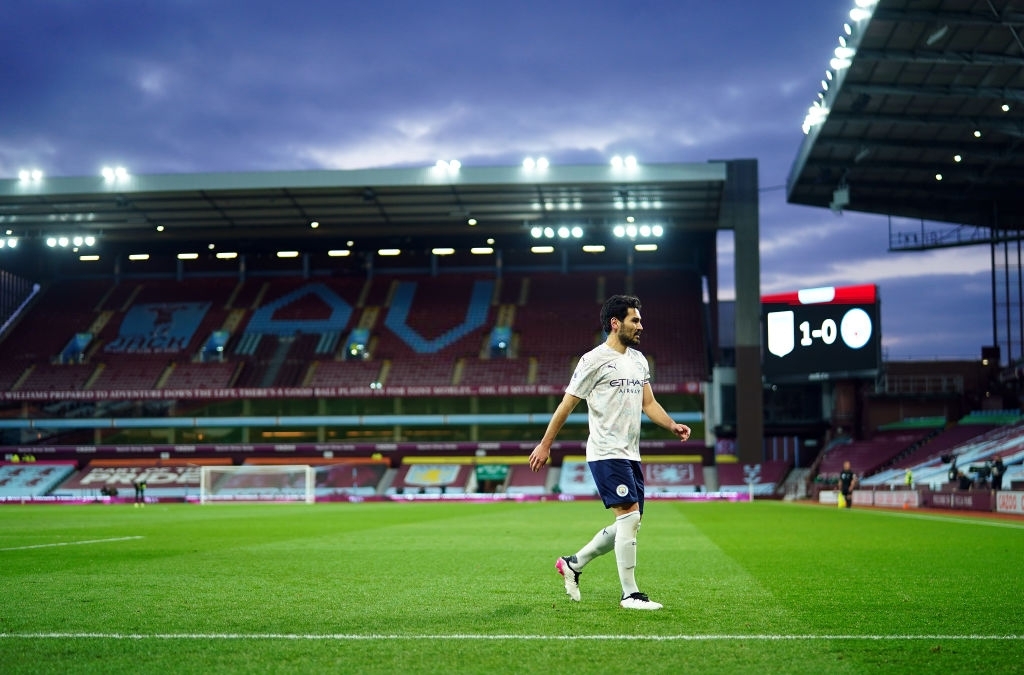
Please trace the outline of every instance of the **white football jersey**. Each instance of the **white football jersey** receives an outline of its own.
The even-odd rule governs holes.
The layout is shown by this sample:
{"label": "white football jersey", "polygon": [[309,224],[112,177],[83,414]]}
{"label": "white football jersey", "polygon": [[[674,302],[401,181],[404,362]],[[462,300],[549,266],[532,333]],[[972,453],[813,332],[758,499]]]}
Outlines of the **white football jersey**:
{"label": "white football jersey", "polygon": [[582,356],[565,391],[569,394],[587,400],[589,429],[586,451],[587,461],[616,458],[640,461],[639,443],[644,387],[650,380],[650,369],[646,357],[639,351],[628,347],[623,355],[603,343]]}

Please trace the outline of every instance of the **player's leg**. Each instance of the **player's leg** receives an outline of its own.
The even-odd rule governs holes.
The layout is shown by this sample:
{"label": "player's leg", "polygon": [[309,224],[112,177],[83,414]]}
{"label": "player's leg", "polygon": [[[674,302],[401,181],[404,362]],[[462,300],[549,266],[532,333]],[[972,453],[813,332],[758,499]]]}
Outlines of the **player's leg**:
{"label": "player's leg", "polygon": [[[625,608],[635,609],[656,610],[662,608],[661,604],[650,600],[646,594],[640,592],[635,579],[635,570],[637,562],[637,533],[640,527],[644,503],[644,483],[642,469],[639,462],[629,461],[627,465],[630,480],[625,480],[621,485],[628,486],[628,498],[632,502],[611,506],[616,515],[615,555],[622,589],[622,598],[620,605]],[[620,486],[616,493],[623,492]]]}
{"label": "player's leg", "polygon": [[616,528],[614,524],[599,530],[588,543],[574,555],[563,556],[556,560],[556,570],[563,576],[566,592],[574,601],[580,601],[579,578],[584,566],[597,557],[613,550],[616,536]]}

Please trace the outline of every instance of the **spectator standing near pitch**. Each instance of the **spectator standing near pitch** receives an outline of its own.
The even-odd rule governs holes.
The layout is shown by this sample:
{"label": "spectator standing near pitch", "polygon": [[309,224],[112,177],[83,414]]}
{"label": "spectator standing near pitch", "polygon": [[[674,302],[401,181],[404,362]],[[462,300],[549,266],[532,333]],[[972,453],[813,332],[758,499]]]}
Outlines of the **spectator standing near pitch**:
{"label": "spectator standing near pitch", "polygon": [[567,595],[574,601],[580,601],[579,577],[584,567],[595,558],[614,550],[622,594],[619,606],[630,609],[656,610],[663,607],[639,590],[634,576],[637,556],[636,539],[644,507],[644,482],[639,449],[639,440],[642,414],[683,441],[689,438],[691,431],[688,426],[676,423],[656,400],[650,384],[650,369],[646,357],[637,349],[643,329],[638,297],[614,294],[602,306],[600,321],[608,339],[581,357],[560,403],[552,415],[543,437],[530,455],[529,461],[532,471],[539,471],[549,459],[552,444],[570,414],[581,400],[587,399],[589,430],[586,451],[588,464],[605,507],[616,515],[613,524],[603,528],[576,554],[557,558],[555,568],[562,575]]}
{"label": "spectator standing near pitch", "polygon": [[844,461],[843,469],[839,476],[839,484],[840,492],[845,500],[845,508],[852,508],[852,492],[857,486],[859,482],[858,476],[853,472],[849,461]]}
{"label": "spectator standing near pitch", "polygon": [[135,492],[135,507],[138,508],[145,505],[145,498],[146,482],[144,478],[140,478],[134,482]]}
{"label": "spectator standing near pitch", "polygon": [[992,490],[997,491],[1002,490],[1002,482],[1005,471],[1005,465],[1001,456],[997,456],[991,467],[991,484]]}

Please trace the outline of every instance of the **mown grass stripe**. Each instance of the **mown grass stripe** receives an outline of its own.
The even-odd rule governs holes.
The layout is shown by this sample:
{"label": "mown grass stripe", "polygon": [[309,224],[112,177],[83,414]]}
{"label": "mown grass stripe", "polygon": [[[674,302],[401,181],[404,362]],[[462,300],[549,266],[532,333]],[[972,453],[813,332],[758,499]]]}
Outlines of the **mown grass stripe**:
{"label": "mown grass stripe", "polygon": [[952,641],[1011,641],[1024,640],[1023,635],[991,635],[979,634],[945,635],[938,634],[872,635],[841,634],[837,635],[736,634],[612,635],[593,635],[427,634],[293,634],[271,633],[250,634],[232,633],[159,633],[149,634],[49,632],[36,633],[0,633],[0,639],[98,639],[121,640],[311,640],[334,641],[417,640],[556,641],[810,641],[912,641],[929,640]]}

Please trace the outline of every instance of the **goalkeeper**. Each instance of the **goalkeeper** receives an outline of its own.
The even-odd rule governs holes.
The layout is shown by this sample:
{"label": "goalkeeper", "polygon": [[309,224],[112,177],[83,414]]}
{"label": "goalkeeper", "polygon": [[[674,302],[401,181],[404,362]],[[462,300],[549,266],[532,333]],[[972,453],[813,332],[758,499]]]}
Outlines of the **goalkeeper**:
{"label": "goalkeeper", "polygon": [[646,357],[636,349],[643,331],[639,298],[615,294],[604,303],[600,317],[602,329],[607,333],[607,340],[581,357],[561,402],[554,412],[543,437],[529,457],[531,469],[538,472],[549,459],[553,441],[578,403],[586,398],[588,406],[589,433],[586,450],[588,464],[605,506],[616,514],[614,523],[602,529],[576,554],[557,558],[555,565],[563,579],[566,592],[573,601],[580,601],[579,577],[584,567],[595,558],[614,550],[622,592],[621,608],[655,610],[663,607],[640,591],[635,580],[636,540],[644,505],[644,481],[639,448],[641,413],[645,413],[654,423],[670,431],[682,441],[688,440],[691,430],[687,425],[675,423],[654,396],[650,383],[650,369]]}

